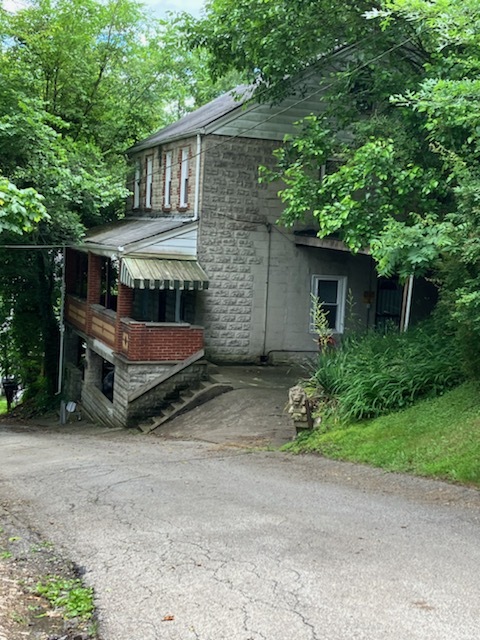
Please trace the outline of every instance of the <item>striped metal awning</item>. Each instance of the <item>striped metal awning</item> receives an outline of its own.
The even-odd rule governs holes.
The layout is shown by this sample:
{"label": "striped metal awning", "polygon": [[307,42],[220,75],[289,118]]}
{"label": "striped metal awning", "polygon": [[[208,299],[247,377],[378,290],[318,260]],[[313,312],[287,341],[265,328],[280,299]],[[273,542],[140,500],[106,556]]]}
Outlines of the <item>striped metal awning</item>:
{"label": "striped metal awning", "polygon": [[176,289],[185,290],[202,290],[208,288],[208,277],[198,263],[193,260],[175,260],[148,258],[123,257],[121,261],[120,276],[120,282],[130,288],[147,289],[172,290]]}

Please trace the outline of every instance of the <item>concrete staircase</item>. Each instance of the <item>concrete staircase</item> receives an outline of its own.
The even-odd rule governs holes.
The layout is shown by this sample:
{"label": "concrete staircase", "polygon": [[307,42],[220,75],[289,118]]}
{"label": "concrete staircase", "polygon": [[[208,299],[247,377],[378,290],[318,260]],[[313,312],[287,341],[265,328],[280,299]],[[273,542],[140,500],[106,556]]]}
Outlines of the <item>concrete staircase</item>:
{"label": "concrete staircase", "polygon": [[138,424],[138,429],[144,433],[149,433],[157,429],[170,420],[220,395],[233,389],[233,385],[225,378],[219,374],[209,374],[208,379],[202,381],[194,388],[189,388],[179,393],[177,398],[171,402],[154,416],[150,417],[147,422]]}

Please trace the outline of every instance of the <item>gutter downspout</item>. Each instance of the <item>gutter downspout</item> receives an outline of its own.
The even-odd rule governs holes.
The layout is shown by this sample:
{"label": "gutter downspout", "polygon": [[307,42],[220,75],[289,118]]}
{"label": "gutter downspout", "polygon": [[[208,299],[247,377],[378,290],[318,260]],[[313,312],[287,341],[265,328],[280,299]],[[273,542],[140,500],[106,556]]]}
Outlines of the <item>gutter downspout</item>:
{"label": "gutter downspout", "polygon": [[200,185],[201,154],[201,134],[197,132],[197,140],[196,163],[195,186],[194,211],[193,221],[197,221],[199,219]]}
{"label": "gutter downspout", "polygon": [[266,348],[268,324],[269,291],[270,281],[271,246],[272,232],[272,225],[267,222],[266,227],[268,235],[267,264],[266,284],[264,312],[264,334],[262,355],[260,357],[260,364],[268,364],[268,360],[270,352],[266,353]]}
{"label": "gutter downspout", "polygon": [[60,318],[60,324],[59,328],[60,332],[59,358],[58,369],[58,385],[56,395],[61,394],[63,385],[64,348],[65,336],[65,324],[64,320],[65,308],[65,298],[66,284],[65,280],[66,268],[66,246],[63,247],[62,264],[62,276],[61,295]]}

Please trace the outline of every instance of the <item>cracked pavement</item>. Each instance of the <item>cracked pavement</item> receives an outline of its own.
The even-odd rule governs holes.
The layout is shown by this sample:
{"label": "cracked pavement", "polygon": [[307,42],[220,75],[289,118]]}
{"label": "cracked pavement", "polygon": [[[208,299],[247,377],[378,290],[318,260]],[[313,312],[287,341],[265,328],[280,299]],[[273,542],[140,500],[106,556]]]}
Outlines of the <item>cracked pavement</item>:
{"label": "cracked pavement", "polygon": [[67,553],[71,559],[84,568],[86,581],[95,588],[104,640],[385,640],[477,640],[480,636],[480,491],[331,461],[312,456],[297,457],[275,452],[252,452],[199,442],[175,441],[78,426],[52,429],[0,426],[0,501],[25,522]]}

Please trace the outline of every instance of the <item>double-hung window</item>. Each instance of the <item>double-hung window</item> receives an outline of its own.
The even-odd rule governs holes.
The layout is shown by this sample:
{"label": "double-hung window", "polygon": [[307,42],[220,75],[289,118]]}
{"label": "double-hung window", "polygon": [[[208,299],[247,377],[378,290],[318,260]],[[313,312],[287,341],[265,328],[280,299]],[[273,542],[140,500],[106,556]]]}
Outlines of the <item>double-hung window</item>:
{"label": "double-hung window", "polygon": [[[345,304],[346,296],[346,288],[347,280],[346,276],[332,276],[314,275],[312,278],[312,300],[318,300],[326,314],[329,328],[336,333],[343,333],[344,329]],[[310,332],[315,332],[312,308],[310,327]]]}
{"label": "double-hung window", "polygon": [[181,157],[180,180],[180,197],[179,208],[184,209],[188,209],[188,192],[189,170],[189,149],[190,148],[186,147],[181,149]]}
{"label": "double-hung window", "polygon": [[141,173],[141,168],[139,160],[135,164],[134,182],[133,189],[133,208],[137,209],[140,205],[140,195]]}
{"label": "double-hung window", "polygon": [[164,199],[163,206],[166,210],[171,208],[171,200],[172,178],[172,162],[173,156],[172,151],[167,151],[165,155],[165,163],[164,186]]}
{"label": "double-hung window", "polygon": [[145,203],[145,208],[150,209],[152,208],[152,202],[153,180],[153,155],[147,156],[146,161],[146,180]]}

